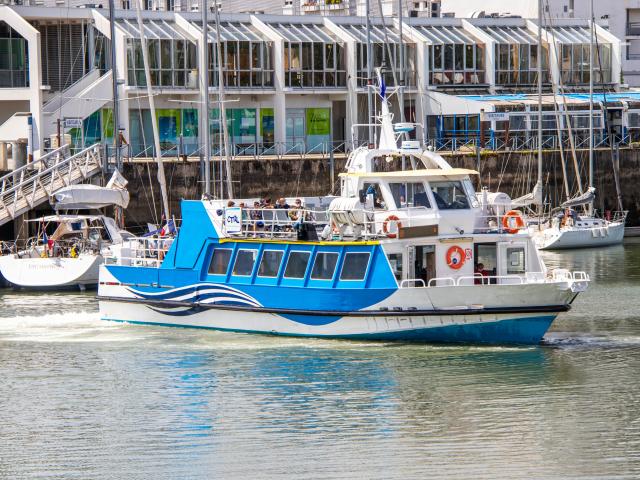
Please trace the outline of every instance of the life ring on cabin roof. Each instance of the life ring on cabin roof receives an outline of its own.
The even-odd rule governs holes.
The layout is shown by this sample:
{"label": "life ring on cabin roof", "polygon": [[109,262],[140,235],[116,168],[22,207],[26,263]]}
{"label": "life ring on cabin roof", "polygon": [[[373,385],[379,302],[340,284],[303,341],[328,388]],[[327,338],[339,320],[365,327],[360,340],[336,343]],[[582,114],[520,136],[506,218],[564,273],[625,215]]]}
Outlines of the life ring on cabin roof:
{"label": "life ring on cabin roof", "polygon": [[521,213],[516,210],[510,210],[503,216],[502,220],[502,224],[507,233],[514,234],[525,227],[525,223]]}
{"label": "life ring on cabin roof", "polygon": [[389,224],[391,221],[395,221],[397,226],[398,232],[402,226],[402,224],[397,216],[393,215],[389,215],[384,221],[382,226],[383,230],[384,233],[390,238],[395,238],[397,237],[397,233],[390,233],[389,230]]}
{"label": "life ring on cabin roof", "polygon": [[460,269],[465,263],[466,256],[465,252],[460,246],[454,245],[447,250],[446,255],[446,261],[448,266],[453,269],[456,270]]}

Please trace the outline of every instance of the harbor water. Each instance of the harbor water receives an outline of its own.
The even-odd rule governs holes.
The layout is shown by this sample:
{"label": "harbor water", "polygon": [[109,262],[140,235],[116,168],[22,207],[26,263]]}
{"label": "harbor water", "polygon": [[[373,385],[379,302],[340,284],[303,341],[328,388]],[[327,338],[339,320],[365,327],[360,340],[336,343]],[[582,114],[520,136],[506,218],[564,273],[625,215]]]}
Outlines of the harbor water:
{"label": "harbor water", "polygon": [[0,296],[0,479],[43,478],[115,479],[290,478],[501,478],[640,479],[640,242],[615,247],[543,254],[549,266],[588,271],[593,281],[589,290],[577,299],[571,312],[560,315],[541,346],[527,348],[406,345],[296,339],[100,322],[94,293],[34,294],[2,290]]}

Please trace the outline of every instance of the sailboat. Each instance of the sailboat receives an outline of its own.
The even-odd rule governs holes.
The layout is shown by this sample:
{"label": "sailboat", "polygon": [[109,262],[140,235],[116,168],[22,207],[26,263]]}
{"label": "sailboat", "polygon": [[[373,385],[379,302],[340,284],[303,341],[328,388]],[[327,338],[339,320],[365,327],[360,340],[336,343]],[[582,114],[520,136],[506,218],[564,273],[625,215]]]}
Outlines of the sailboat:
{"label": "sailboat", "polygon": [[[625,211],[616,212],[612,217],[603,218],[597,216],[593,206],[596,190],[594,186],[594,138],[593,109],[594,33],[593,0],[591,0],[590,34],[590,68],[591,72],[589,84],[589,109],[590,113],[589,128],[589,187],[577,196],[569,199],[550,212],[549,216],[542,220],[541,210],[543,206],[542,163],[542,83],[541,61],[538,66],[538,178],[532,193],[513,201],[513,207],[517,208],[532,205],[536,205],[540,214],[528,218],[527,223],[537,248],[543,250],[595,247],[619,244],[623,240],[626,217]],[[539,8],[538,33],[539,48],[542,52],[542,8]],[[583,211],[579,212],[580,207]]]}
{"label": "sailboat", "polygon": [[71,288],[85,289],[97,286],[99,266],[104,263],[106,258],[117,257],[126,245],[130,234],[118,228],[114,219],[99,213],[78,214],[73,212],[80,210],[95,210],[114,205],[121,208],[126,208],[129,202],[129,194],[126,188],[126,181],[116,170],[106,187],[82,184],[65,187],[54,194],[51,201],[57,211],[65,212],[45,216],[31,220],[39,225],[37,236],[28,240],[20,249],[15,245],[10,254],[0,256],[0,273],[14,288],[45,290],[57,290]]}

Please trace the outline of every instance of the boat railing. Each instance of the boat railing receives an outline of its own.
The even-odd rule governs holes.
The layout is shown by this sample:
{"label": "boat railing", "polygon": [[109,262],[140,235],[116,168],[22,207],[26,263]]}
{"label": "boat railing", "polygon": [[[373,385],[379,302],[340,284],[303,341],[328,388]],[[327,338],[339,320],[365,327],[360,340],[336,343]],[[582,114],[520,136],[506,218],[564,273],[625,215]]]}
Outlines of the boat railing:
{"label": "boat railing", "polygon": [[118,253],[105,258],[105,263],[109,265],[122,265],[129,266],[158,268],[162,263],[174,240],[173,236],[150,236],[148,237],[129,237],[123,244]]}
{"label": "boat railing", "polygon": [[101,251],[103,241],[100,239],[96,240],[88,239],[66,239],[59,240],[49,239],[45,242],[42,237],[31,237],[27,239],[20,239],[12,241],[4,241],[0,242],[0,251],[2,255],[15,255],[21,258],[25,256],[30,257],[37,256],[45,258],[73,258],[78,256],[82,253],[90,253],[95,254]]}
{"label": "boat railing", "polygon": [[[399,285],[400,288],[429,288],[484,285],[490,286],[501,285],[522,285],[530,283],[541,283],[547,278],[544,272],[528,272],[524,275],[493,275],[487,276],[479,274],[469,275],[465,275],[457,277],[437,277],[429,279],[426,283],[423,279],[415,278],[402,280]],[[563,281],[564,278],[578,281],[583,280],[588,281],[588,276],[583,272],[576,272],[572,273],[567,271],[568,276],[552,277],[556,281]]]}

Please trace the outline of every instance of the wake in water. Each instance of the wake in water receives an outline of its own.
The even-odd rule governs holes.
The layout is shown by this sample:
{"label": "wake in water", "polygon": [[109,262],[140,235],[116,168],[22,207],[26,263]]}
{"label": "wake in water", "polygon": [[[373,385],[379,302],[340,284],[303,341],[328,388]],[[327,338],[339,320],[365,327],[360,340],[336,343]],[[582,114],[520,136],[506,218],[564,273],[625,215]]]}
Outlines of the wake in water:
{"label": "wake in water", "polygon": [[556,333],[546,334],[541,345],[560,348],[607,348],[640,347],[640,336],[634,335],[614,334],[604,334],[600,335],[591,333],[589,334],[581,334],[573,332],[571,333]]}

